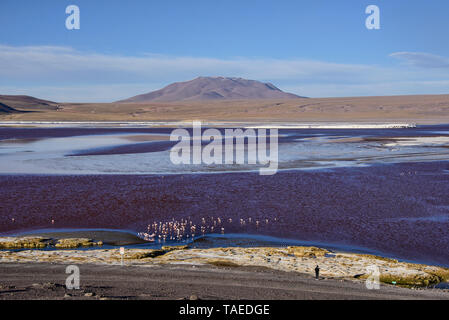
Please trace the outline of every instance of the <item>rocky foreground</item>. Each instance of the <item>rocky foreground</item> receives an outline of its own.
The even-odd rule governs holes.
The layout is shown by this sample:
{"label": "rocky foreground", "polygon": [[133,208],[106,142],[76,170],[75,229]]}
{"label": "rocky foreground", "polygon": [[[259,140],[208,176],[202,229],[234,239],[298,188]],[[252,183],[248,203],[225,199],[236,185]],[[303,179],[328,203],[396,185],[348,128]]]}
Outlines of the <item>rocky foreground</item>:
{"label": "rocky foreground", "polygon": [[[319,265],[321,269],[320,275],[327,279],[351,280],[363,279],[369,276],[368,267],[375,266],[379,268],[381,282],[391,284],[410,287],[426,287],[449,281],[449,269],[440,267],[402,262],[396,260],[372,255],[338,252],[332,252],[323,248],[298,246],[282,247],[264,247],[246,248],[238,247],[197,249],[186,246],[167,246],[160,249],[126,249],[123,258],[125,265],[146,267],[170,265],[211,266],[231,268],[236,267],[253,267],[304,274],[314,274],[315,265]],[[122,258],[118,249],[102,249],[100,243],[87,239],[66,239],[54,240],[41,237],[0,238],[0,263],[41,263],[64,264],[120,265]],[[54,250],[34,250],[29,248],[45,248],[50,248]],[[92,250],[86,250],[81,247],[98,246]],[[79,249],[65,250],[61,248],[77,248]],[[16,250],[19,248],[28,248],[27,250]]]}

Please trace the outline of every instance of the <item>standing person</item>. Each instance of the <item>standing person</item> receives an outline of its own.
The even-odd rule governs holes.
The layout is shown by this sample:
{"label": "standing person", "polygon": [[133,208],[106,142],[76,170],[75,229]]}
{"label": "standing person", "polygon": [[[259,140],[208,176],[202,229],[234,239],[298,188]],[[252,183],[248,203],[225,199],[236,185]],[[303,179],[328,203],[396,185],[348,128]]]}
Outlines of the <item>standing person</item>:
{"label": "standing person", "polygon": [[319,273],[320,269],[318,265],[317,265],[315,269],[315,276],[318,281],[319,278]]}

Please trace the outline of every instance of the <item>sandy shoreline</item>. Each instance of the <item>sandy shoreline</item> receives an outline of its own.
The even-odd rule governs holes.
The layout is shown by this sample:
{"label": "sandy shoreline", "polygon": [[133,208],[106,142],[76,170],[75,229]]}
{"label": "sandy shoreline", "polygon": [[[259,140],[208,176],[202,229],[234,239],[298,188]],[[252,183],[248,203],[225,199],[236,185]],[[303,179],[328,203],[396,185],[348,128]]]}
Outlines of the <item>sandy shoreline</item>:
{"label": "sandy shoreline", "polygon": [[[381,282],[390,284],[394,282],[400,285],[423,287],[449,281],[449,268],[404,262],[375,255],[333,250],[311,246],[281,246],[273,244],[268,247],[255,243],[251,246],[234,246],[224,247],[208,245],[201,247],[203,237],[192,242],[170,245],[162,243],[152,248],[143,248],[127,247],[123,257],[127,265],[143,266],[166,265],[210,265],[230,267],[260,267],[282,271],[313,275],[315,266],[320,264],[322,276],[327,278],[352,280],[366,278],[368,274],[367,268],[374,265],[379,269]],[[0,263],[52,263],[75,264],[104,264],[115,265],[123,263],[117,246],[135,245],[147,243],[131,233],[117,231],[81,230],[82,231],[40,232],[18,236],[0,237]],[[85,248],[95,248],[91,250],[82,250]],[[109,244],[108,248],[102,247]]]}
{"label": "sandy shoreline", "polygon": [[[286,299],[305,299],[317,296],[324,299],[363,299],[380,298],[399,299],[428,298],[449,299],[449,290],[406,290],[397,287],[412,288],[423,288],[449,280],[449,269],[401,262],[371,255],[335,252],[315,247],[270,247],[248,248],[235,247],[225,248],[196,249],[189,246],[167,246],[160,249],[126,249],[122,267],[121,256],[118,249],[104,249],[100,246],[93,250],[9,250],[0,250],[0,299],[29,299],[32,292],[39,291],[39,299],[49,294],[49,298],[85,298],[126,297],[135,299],[180,298],[189,298],[187,293],[178,293],[179,289],[164,296],[165,289],[173,285],[173,280],[180,276],[185,280],[191,272],[200,272],[203,279],[206,273],[214,277],[215,290],[214,295],[206,296],[203,289],[209,285],[203,281],[199,286],[203,288],[200,294],[196,289],[189,292],[204,299],[231,298],[216,288],[224,285],[233,292],[232,299]],[[128,288],[117,286],[117,282],[127,282],[141,273],[161,272],[172,281],[167,281],[162,278],[157,281],[159,289],[155,290],[153,278],[151,284],[153,295],[149,295],[147,287],[138,297],[126,295]],[[59,268],[61,273],[53,275],[60,279],[64,277],[63,269],[64,265],[77,265],[81,270],[84,287],[81,291],[72,291],[69,295],[61,281],[54,282],[50,281],[52,269]],[[238,273],[245,273],[245,281],[249,281],[262,277],[266,279],[257,285],[266,291],[260,296],[248,292],[241,283],[237,286]],[[364,281],[369,275],[368,266],[380,268],[381,290],[367,290],[364,286]],[[30,269],[38,270],[45,282],[38,282],[39,278],[22,290],[12,290],[26,282],[19,274],[28,273]],[[85,283],[86,270],[106,270],[95,278],[97,290]],[[0,245],[4,246],[10,241],[41,241],[39,237],[31,236],[23,238],[0,238]],[[321,284],[311,292],[309,287],[317,287],[312,282],[315,265],[320,265]],[[309,282],[297,288],[278,283],[281,277],[287,277],[289,282],[294,281]],[[98,287],[107,287],[111,284],[109,278],[111,271],[120,273],[113,286],[113,290],[98,290]],[[277,284],[280,295],[271,295],[267,282]],[[199,283],[189,282],[189,288],[195,287]],[[327,289],[328,285],[333,288],[331,294]],[[294,291],[293,295],[285,295],[290,291]],[[229,283],[230,278],[234,284]]]}
{"label": "sandy shoreline", "polygon": [[381,284],[380,290],[367,290],[363,281],[354,281],[327,279],[316,280],[308,275],[290,272],[277,271],[264,268],[168,265],[148,267],[86,264],[80,265],[81,282],[79,290],[67,290],[65,286],[67,265],[61,264],[37,263],[26,264],[22,263],[2,263],[0,270],[0,300],[40,299],[69,300],[190,300],[198,299],[205,300],[306,300],[329,299],[335,300],[364,299],[404,299],[408,300],[421,299],[449,299],[449,293],[436,289],[424,289],[414,290]]}

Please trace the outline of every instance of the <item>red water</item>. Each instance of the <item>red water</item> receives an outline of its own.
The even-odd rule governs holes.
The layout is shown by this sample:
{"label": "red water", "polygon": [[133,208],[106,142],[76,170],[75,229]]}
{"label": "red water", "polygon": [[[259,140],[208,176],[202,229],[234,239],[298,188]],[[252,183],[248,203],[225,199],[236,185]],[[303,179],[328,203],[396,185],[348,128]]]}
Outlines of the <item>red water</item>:
{"label": "red water", "polygon": [[[226,226],[225,233],[236,232],[261,234],[294,239],[365,247],[405,259],[445,265],[449,264],[449,176],[446,171],[449,167],[446,161],[429,163],[388,165],[363,168],[345,168],[323,171],[302,171],[280,172],[273,176],[260,176],[256,173],[245,173],[157,176],[0,176],[0,232],[17,230],[45,228],[111,228],[144,231],[149,223],[189,217],[199,223],[203,217],[227,219],[231,218],[235,222]],[[250,218],[254,221],[269,219],[269,223],[256,228],[255,224],[247,224],[243,229],[238,220]]]}

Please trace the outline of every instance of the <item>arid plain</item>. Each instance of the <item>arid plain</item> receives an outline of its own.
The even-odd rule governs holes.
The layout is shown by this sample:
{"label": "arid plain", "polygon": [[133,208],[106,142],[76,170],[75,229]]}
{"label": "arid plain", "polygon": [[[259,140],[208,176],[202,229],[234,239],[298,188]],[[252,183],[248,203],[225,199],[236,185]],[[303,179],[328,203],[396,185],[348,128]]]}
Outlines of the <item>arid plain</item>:
{"label": "arid plain", "polygon": [[0,101],[19,110],[32,112],[0,113],[0,120],[7,121],[185,121],[194,119],[212,121],[311,122],[393,122],[402,121],[423,124],[449,123],[449,95],[418,95],[414,96],[357,97],[339,98],[310,98],[267,100],[219,100],[197,101],[166,102],[126,103],[59,103],[49,102],[44,105],[38,101],[31,100],[11,101],[4,97],[0,97]]}

